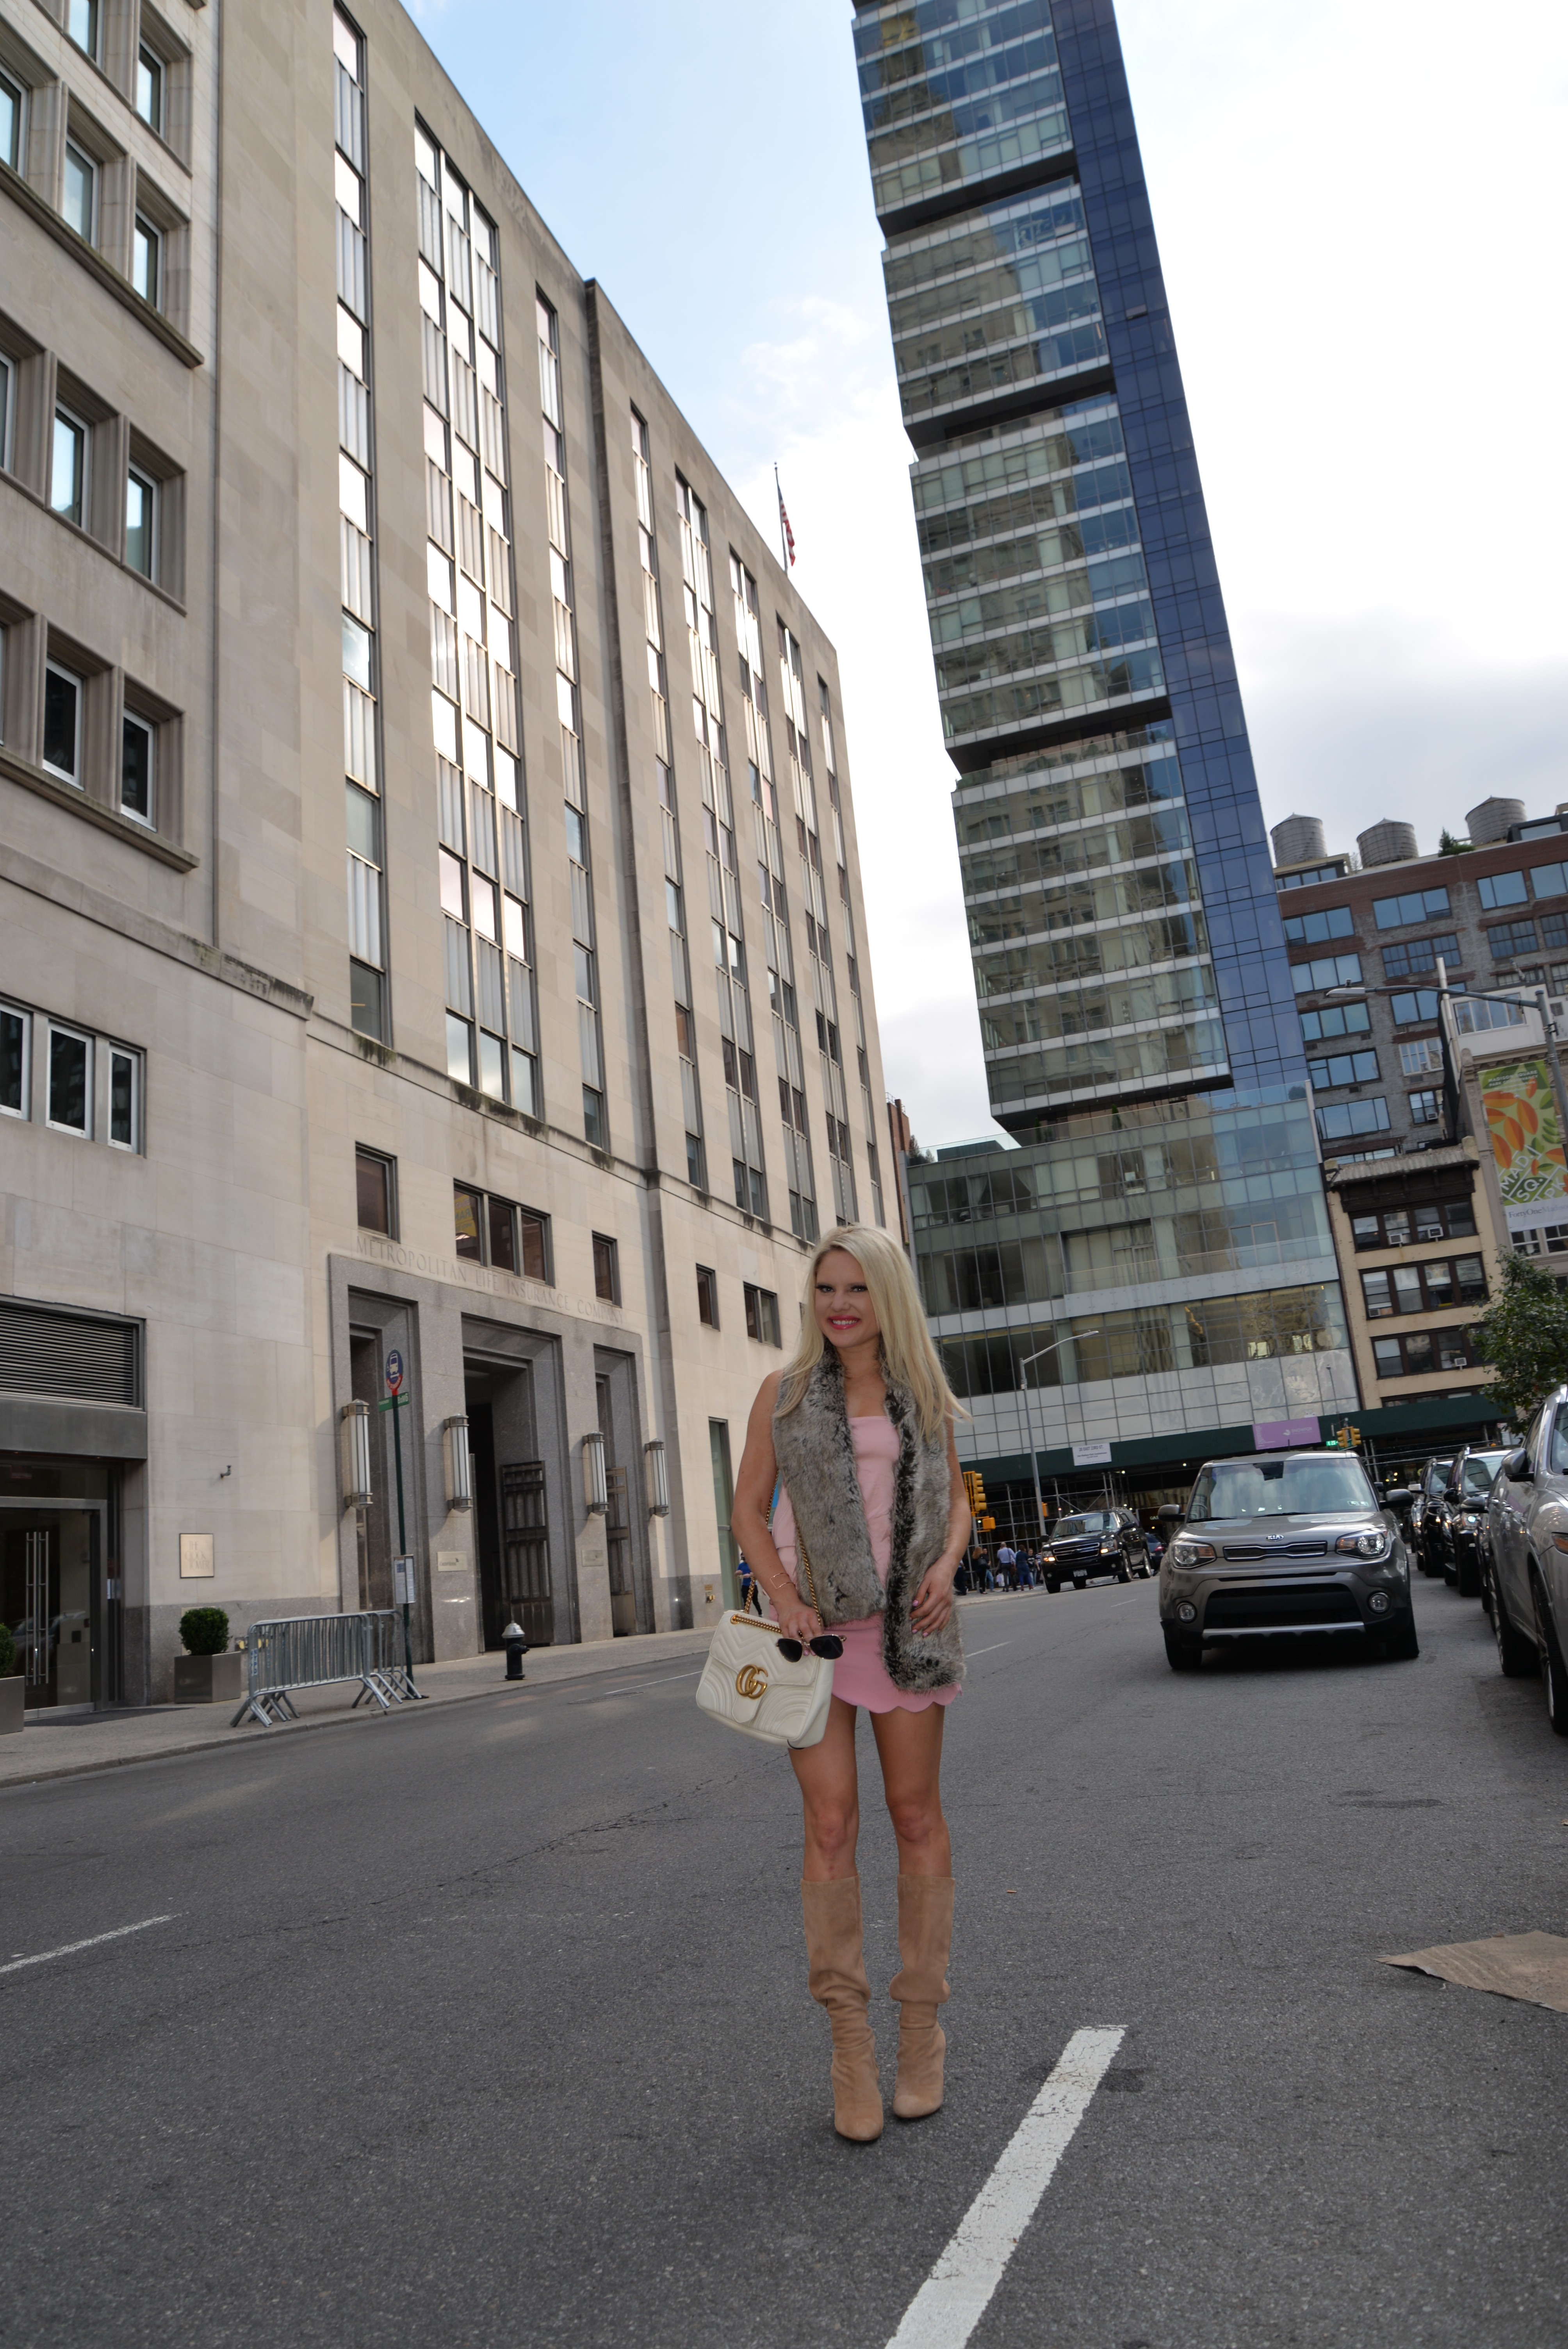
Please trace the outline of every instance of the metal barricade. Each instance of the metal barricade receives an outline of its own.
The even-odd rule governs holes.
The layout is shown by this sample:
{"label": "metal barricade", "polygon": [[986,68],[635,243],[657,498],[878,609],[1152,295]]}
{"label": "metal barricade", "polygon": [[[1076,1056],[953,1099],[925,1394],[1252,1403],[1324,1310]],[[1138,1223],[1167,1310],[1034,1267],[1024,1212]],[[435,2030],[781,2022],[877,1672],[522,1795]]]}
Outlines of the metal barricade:
{"label": "metal barricade", "polygon": [[[400,1609],[369,1610],[365,1619],[370,1628],[371,1650],[370,1679],[383,1694],[395,1702],[423,1701],[425,1692],[417,1689],[405,1659],[405,1634]],[[377,1692],[367,1685],[353,1700],[356,1708],[368,1694]]]}
{"label": "metal barricade", "polygon": [[231,1725],[236,1727],[252,1716],[262,1725],[297,1717],[289,1691],[358,1681],[361,1684],[360,1698],[369,1694],[383,1712],[389,1711],[396,1693],[385,1682],[377,1664],[378,1640],[374,1617],[364,1612],[279,1619],[253,1623],[246,1635],[247,1694]]}

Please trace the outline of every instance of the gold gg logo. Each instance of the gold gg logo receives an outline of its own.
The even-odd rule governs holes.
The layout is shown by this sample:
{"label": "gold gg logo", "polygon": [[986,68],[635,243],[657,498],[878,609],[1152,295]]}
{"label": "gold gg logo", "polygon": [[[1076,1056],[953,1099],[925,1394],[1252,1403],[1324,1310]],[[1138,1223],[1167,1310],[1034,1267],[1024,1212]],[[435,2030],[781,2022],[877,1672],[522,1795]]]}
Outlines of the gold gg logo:
{"label": "gold gg logo", "polygon": [[748,1663],[737,1675],[735,1683],[738,1694],[748,1700],[759,1700],[769,1685],[767,1672],[755,1663]]}

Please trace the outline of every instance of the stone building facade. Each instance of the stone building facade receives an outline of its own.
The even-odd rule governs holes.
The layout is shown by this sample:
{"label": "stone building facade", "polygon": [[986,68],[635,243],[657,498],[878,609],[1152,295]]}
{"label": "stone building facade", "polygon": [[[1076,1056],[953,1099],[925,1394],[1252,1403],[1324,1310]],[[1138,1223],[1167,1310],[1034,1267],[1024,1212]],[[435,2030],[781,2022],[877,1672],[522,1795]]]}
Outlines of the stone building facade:
{"label": "stone building facade", "polygon": [[[575,272],[396,0],[238,10],[170,0],[0,0],[0,181],[8,260],[0,297],[0,1614],[19,1628],[36,1702],[138,1701],[165,1693],[182,1609],[219,1603],[232,1620],[391,1604],[393,1557],[412,1557],[421,1653],[473,1653],[521,1609],[535,1638],[583,1640],[701,1621],[726,1592],[727,1490],[753,1392],[793,1325],[808,1245],[837,1219],[886,1220],[884,1099],[834,652],[597,284]],[[403,1408],[383,1410],[398,1357]]]}

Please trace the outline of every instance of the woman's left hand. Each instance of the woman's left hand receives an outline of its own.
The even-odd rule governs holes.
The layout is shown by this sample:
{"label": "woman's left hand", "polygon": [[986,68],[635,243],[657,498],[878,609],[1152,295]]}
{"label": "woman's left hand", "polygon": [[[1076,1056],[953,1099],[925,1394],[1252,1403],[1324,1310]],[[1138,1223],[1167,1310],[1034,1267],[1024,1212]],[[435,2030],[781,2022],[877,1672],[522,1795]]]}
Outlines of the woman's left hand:
{"label": "woman's left hand", "polygon": [[935,1635],[944,1627],[953,1610],[953,1584],[954,1569],[938,1565],[929,1569],[923,1579],[913,1604],[913,1616],[914,1629],[924,1636]]}

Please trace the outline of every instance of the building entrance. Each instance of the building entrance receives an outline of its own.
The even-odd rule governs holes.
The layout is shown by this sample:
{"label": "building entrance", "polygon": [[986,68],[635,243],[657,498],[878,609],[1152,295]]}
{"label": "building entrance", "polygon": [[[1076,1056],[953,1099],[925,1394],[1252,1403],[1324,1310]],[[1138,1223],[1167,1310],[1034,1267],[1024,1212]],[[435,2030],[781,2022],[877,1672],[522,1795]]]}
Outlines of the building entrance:
{"label": "building entrance", "polygon": [[26,1682],[26,1708],[99,1703],[105,1698],[102,1650],[104,1635],[102,1511],[93,1506],[65,1506],[46,1510],[0,1502],[0,1613],[16,1642],[16,1664]]}
{"label": "building entrance", "polygon": [[555,1598],[552,1585],[547,1485],[544,1463],[537,1457],[531,1368],[521,1365],[513,1371],[466,1370],[465,1381],[484,1640],[487,1649],[499,1648],[505,1626],[514,1620],[521,1626],[531,1647],[554,1643]]}

